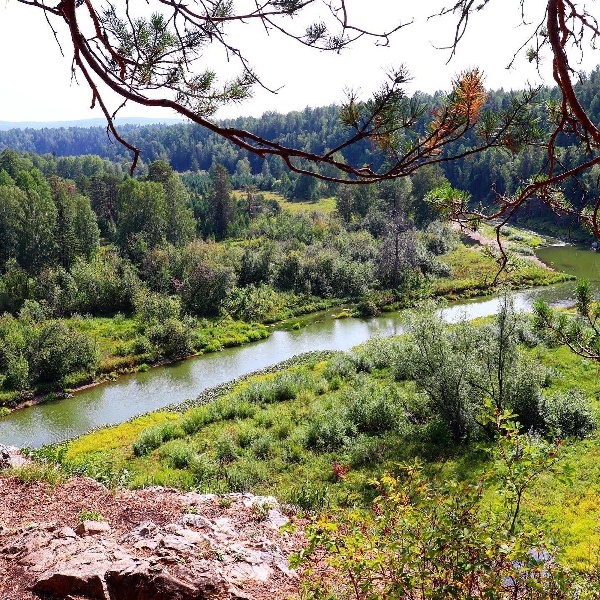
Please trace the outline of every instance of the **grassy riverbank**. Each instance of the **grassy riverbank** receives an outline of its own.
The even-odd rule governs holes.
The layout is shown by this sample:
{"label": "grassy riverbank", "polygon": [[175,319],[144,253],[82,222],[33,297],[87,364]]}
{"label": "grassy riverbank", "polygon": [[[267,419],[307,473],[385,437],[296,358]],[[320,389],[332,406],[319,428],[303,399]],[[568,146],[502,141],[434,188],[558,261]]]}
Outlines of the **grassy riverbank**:
{"label": "grassy riverbank", "polygon": [[[86,335],[95,343],[99,354],[98,366],[92,371],[79,371],[68,374],[56,385],[39,386],[26,392],[3,392],[0,396],[0,405],[8,409],[17,406],[27,406],[44,400],[48,393],[51,400],[56,397],[55,392],[70,393],[81,387],[113,380],[119,376],[173,361],[158,348],[149,345],[144,329],[134,315],[127,316],[119,314],[113,317],[76,316],[63,320],[66,325],[76,331]],[[416,294],[398,297],[391,293],[370,293],[361,300],[305,298],[292,295],[281,295],[280,307],[265,321],[286,328],[298,328],[311,321],[310,315],[341,304],[347,308],[343,315],[360,315],[366,306],[369,314],[411,307],[412,303],[432,295],[445,298],[449,301],[491,294],[495,290],[489,287],[497,271],[497,262],[481,247],[469,247],[462,245],[444,258],[454,274],[450,277],[427,281]],[[194,319],[189,332],[193,356],[242,345],[268,337],[272,331],[263,323],[249,323],[229,318],[214,319]],[[501,283],[513,289],[553,284],[573,278],[563,274],[542,268],[526,260],[520,260],[499,279]]]}

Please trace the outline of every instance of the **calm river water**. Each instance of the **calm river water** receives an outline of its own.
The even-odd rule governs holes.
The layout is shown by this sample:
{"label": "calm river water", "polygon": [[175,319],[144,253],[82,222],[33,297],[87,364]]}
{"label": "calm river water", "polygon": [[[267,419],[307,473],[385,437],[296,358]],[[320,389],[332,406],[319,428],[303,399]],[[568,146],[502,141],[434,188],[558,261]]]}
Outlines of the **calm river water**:
{"label": "calm river water", "polygon": [[[403,332],[403,313],[390,313],[377,318],[336,320],[329,314],[298,331],[274,331],[270,338],[248,345],[198,357],[175,364],[123,377],[116,381],[83,391],[67,399],[16,411],[0,421],[0,443],[22,447],[35,447],[64,440],[82,434],[97,426],[122,422],[133,416],[196,396],[203,390],[310,350],[346,350],[371,338],[395,335]],[[590,280],[600,288],[600,254],[565,246],[542,248],[538,253],[541,259],[559,269]],[[530,309],[534,300],[541,297],[554,305],[572,304],[573,281],[565,284],[519,292],[515,296],[515,308],[525,311]],[[493,297],[454,304],[443,311],[447,320],[470,319],[493,314],[497,311],[500,299]]]}

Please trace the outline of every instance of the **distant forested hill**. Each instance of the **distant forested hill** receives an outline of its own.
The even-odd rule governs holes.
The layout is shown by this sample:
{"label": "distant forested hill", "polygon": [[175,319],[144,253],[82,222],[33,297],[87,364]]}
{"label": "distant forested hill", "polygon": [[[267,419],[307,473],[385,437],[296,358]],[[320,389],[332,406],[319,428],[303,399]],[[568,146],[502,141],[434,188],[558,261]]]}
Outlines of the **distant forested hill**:
{"label": "distant forested hill", "polygon": [[[52,129],[59,128],[68,128],[73,127],[78,128],[105,127],[106,122],[104,118],[93,118],[89,119],[60,121],[50,121],[46,122],[38,121],[24,121],[20,122],[4,121],[0,121],[0,131],[6,131],[16,129],[41,129],[48,128]],[[178,124],[184,121],[180,118],[161,118],[161,119],[141,117],[120,117],[114,120],[119,126],[127,124],[140,125],[149,125],[158,123],[169,124]]]}
{"label": "distant forested hill", "polygon": [[[140,148],[145,163],[160,159],[169,161],[174,169],[180,172],[192,170],[209,170],[214,163],[224,164],[233,174],[239,160],[248,157],[253,174],[261,173],[265,161],[240,149],[205,129],[191,124],[167,125],[128,125],[120,126],[121,133],[131,142]],[[342,141],[346,133],[338,118],[338,106],[330,106],[285,114],[267,113],[261,118],[241,118],[228,122],[239,128],[247,129],[269,138],[316,152],[333,147]],[[122,146],[108,138],[105,127],[79,128],[16,129],[0,132],[0,148],[9,147],[15,150],[41,154],[50,153],[60,156],[92,154],[114,161],[131,160],[131,154]],[[368,144],[364,144],[345,152],[346,158],[368,162],[382,160],[379,156],[373,154]],[[280,159],[272,158],[267,161],[277,176],[284,167]]]}
{"label": "distant forested hill", "polygon": [[[119,129],[127,139],[141,149],[143,165],[159,159],[168,161],[177,172],[208,170],[221,163],[240,180],[254,176],[259,176],[262,189],[270,189],[276,181],[279,191],[290,196],[297,187],[297,175],[288,173],[280,157],[270,157],[264,160],[241,149],[200,127],[189,124],[171,125],[124,125]],[[522,183],[543,167],[546,156],[544,147],[527,149],[517,155],[501,150],[486,151],[463,160],[443,164],[444,173],[453,186],[470,192],[474,201],[486,203],[492,200],[495,192],[500,194],[514,192]],[[339,107],[330,106],[283,114],[269,112],[258,118],[243,118],[227,121],[230,125],[255,132],[259,135],[312,152],[320,153],[339,144],[348,133],[338,119]],[[129,161],[132,157],[126,149],[108,137],[104,127],[89,128],[53,128],[0,131],[0,148],[9,147],[15,150],[60,156],[93,154],[117,162]],[[600,70],[596,69],[579,83],[579,96],[593,119],[600,123]],[[565,194],[575,204],[587,195],[598,193],[597,179],[600,173],[592,169],[578,182],[566,183]],[[344,158],[355,163],[379,165],[384,158],[366,142],[343,151]],[[546,88],[540,91],[534,111],[541,124],[545,125],[548,103],[558,99],[558,89]],[[583,151],[567,139],[561,139],[565,154],[560,158],[567,165],[577,160]],[[514,93],[500,90],[490,92],[487,105],[491,108],[506,105]],[[432,106],[438,105],[441,97],[420,94],[422,101]],[[336,193],[335,189],[320,186],[324,193]],[[533,204],[528,210],[535,212],[541,209]],[[459,141],[453,150],[458,150],[463,142]]]}

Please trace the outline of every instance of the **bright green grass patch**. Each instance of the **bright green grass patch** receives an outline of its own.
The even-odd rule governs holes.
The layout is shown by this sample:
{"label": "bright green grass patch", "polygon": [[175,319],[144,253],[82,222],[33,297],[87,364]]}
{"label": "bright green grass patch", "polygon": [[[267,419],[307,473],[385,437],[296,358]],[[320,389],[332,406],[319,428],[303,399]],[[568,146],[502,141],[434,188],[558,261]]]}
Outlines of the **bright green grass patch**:
{"label": "bright green grass patch", "polygon": [[565,465],[569,465],[574,471],[572,476],[567,481],[550,473],[542,475],[531,490],[527,499],[528,510],[524,516],[530,521],[542,527],[563,547],[566,560],[578,568],[590,568],[596,562],[600,548],[600,445],[600,438],[596,435],[590,439],[575,443],[570,443],[564,450],[564,455],[558,466],[559,471]]}
{"label": "bright green grass patch", "polygon": [[160,425],[177,420],[177,415],[165,412],[152,412],[121,424],[111,427],[103,428],[80,437],[73,441],[68,443],[65,458],[69,460],[76,460],[93,453],[103,453],[112,454],[116,451],[120,453],[131,445],[131,440],[138,436],[143,431],[151,427]]}
{"label": "bright green grass patch", "polygon": [[594,361],[582,359],[573,353],[566,347],[547,348],[543,346],[538,346],[528,352],[550,370],[549,391],[563,392],[575,387],[581,388],[590,399],[595,402],[594,406],[600,413],[600,379],[598,366]]}
{"label": "bright green grass patch", "polygon": [[[533,249],[539,247],[545,243],[544,239],[538,234],[518,228],[509,226],[503,226],[500,233],[501,240],[508,243],[506,247],[510,249],[514,244],[525,246]],[[479,227],[478,230],[482,235],[490,239],[496,239],[496,231],[494,227],[486,223],[482,223]]]}
{"label": "bright green grass patch", "polygon": [[277,200],[283,210],[287,210],[293,213],[308,212],[318,211],[327,214],[333,213],[336,209],[336,204],[334,196],[327,198],[322,198],[314,202],[294,201],[285,200],[285,199]]}
{"label": "bright green grass patch", "polygon": [[247,323],[230,319],[224,319],[216,322],[205,321],[201,321],[198,327],[194,329],[193,340],[193,344],[196,351],[207,352],[211,352],[218,351],[224,348],[239,346],[251,342],[267,338],[271,334],[266,326],[256,323]]}
{"label": "bright green grass patch", "polygon": [[99,347],[102,357],[117,356],[122,350],[126,343],[135,339],[139,334],[139,324],[134,318],[121,315],[117,315],[113,317],[72,317],[65,320],[66,324],[93,337]]}
{"label": "bright green grass patch", "polygon": [[[444,256],[444,261],[452,268],[452,274],[450,278],[437,279],[434,283],[434,295],[444,295],[451,299],[494,293],[492,285],[499,271],[499,266],[496,260],[483,248],[460,245],[457,249]],[[572,277],[540,267],[531,261],[523,259],[517,259],[512,262],[507,269],[498,275],[498,283],[508,285],[514,288],[529,287],[552,284],[567,280],[574,279]]]}
{"label": "bright green grass patch", "polygon": [[[261,191],[260,193],[267,200],[276,200],[282,209],[294,213],[319,211],[328,214],[336,211],[336,204],[335,197],[321,198],[314,202],[288,200],[280,194],[270,191]],[[233,190],[233,196],[238,199],[245,198],[245,193],[241,190]]]}

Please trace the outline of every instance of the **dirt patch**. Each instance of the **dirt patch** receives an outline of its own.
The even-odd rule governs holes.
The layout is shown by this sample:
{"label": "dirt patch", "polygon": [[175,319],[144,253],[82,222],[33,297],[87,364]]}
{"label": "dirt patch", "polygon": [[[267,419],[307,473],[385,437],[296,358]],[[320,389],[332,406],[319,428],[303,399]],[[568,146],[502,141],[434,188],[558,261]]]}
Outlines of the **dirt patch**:
{"label": "dirt patch", "polygon": [[[494,255],[500,255],[500,248],[497,239],[487,237],[477,231],[472,230],[463,224],[454,223],[453,226],[458,233],[472,242],[488,248]],[[554,269],[542,261],[535,255],[529,255],[519,254],[517,250],[516,254],[520,258],[525,259],[530,261],[541,268],[552,271],[554,271]],[[507,241],[502,241],[502,246],[505,252],[508,251],[514,251],[514,245]]]}

